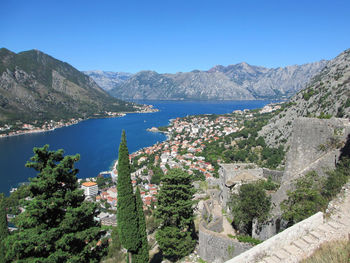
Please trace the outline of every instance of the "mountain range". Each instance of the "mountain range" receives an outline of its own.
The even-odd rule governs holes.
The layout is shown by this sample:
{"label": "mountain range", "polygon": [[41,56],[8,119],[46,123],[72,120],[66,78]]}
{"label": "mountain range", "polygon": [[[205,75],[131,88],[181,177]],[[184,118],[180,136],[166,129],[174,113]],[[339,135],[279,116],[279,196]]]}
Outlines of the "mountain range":
{"label": "mountain range", "polygon": [[160,74],[154,71],[142,71],[132,75],[107,72],[99,71],[91,71],[83,72],[91,77],[113,96],[123,99],[141,99],[164,100],[242,100],[265,99],[275,99],[288,98],[304,87],[305,84],[327,64],[326,59],[321,61],[312,63],[276,68],[269,68],[250,65],[245,62],[233,65],[226,66],[218,65],[206,71],[194,70],[190,72],[181,72],[174,74]]}
{"label": "mountain range", "polygon": [[103,117],[105,112],[134,111],[134,107],[132,103],[128,103],[117,99],[111,96],[97,85],[94,80],[79,71],[67,63],[58,60],[44,53],[37,50],[33,50],[22,52],[17,54],[2,47],[0,50],[0,124],[4,124],[19,121],[25,122],[56,120],[75,118],[86,118],[98,115]]}

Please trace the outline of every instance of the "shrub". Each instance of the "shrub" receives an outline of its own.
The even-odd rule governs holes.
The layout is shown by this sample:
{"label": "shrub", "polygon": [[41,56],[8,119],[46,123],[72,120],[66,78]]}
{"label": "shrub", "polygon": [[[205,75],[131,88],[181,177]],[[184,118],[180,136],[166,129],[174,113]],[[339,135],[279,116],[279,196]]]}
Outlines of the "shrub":
{"label": "shrub", "polygon": [[249,244],[256,245],[262,243],[262,241],[251,237],[252,236],[244,235],[238,235],[237,237],[238,241],[246,243],[251,243]]}

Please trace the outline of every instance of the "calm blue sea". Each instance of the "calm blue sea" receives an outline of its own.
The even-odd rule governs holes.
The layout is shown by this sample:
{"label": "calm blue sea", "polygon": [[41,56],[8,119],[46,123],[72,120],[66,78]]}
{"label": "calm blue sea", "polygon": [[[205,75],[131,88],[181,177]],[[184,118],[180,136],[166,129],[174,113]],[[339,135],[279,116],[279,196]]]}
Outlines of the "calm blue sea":
{"label": "calm blue sea", "polygon": [[74,154],[79,153],[81,158],[77,165],[80,171],[77,177],[82,178],[97,176],[100,171],[108,170],[117,158],[122,129],[126,130],[129,152],[134,152],[144,147],[150,146],[166,139],[164,135],[160,133],[153,133],[145,130],[148,128],[167,125],[171,119],[188,115],[217,113],[216,114],[228,113],[238,109],[251,109],[263,107],[271,101],[159,101],[137,101],[140,103],[152,104],[161,111],[156,113],[140,114],[128,114],[124,117],[120,118],[93,119],[81,122],[75,125],[58,129],[49,132],[17,136],[5,138],[0,138],[0,192],[7,194],[12,187],[17,187],[18,183],[24,182],[28,181],[28,177],[35,176],[35,171],[24,166],[33,154],[32,147],[40,147],[46,144],[50,144],[50,149],[54,150],[63,148],[66,154]]}

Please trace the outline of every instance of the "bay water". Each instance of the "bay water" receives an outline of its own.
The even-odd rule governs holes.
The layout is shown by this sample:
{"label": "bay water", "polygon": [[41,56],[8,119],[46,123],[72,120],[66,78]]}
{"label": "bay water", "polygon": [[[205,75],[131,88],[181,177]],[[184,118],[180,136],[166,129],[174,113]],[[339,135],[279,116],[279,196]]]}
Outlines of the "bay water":
{"label": "bay water", "polygon": [[269,101],[258,101],[136,101],[139,103],[151,104],[160,111],[153,113],[138,113],[128,114],[123,117],[114,118],[94,119],[87,120],[71,126],[57,129],[52,131],[2,138],[0,138],[0,191],[7,195],[12,187],[17,187],[19,183],[28,181],[28,178],[37,175],[33,169],[25,167],[25,163],[33,156],[33,147],[41,147],[46,144],[50,145],[50,150],[64,149],[66,154],[73,155],[79,152],[80,156],[80,161],[75,165],[79,169],[78,178],[96,177],[101,171],[109,170],[118,156],[118,151],[122,130],[126,131],[128,147],[130,153],[134,152],[142,148],[150,146],[166,139],[165,134],[159,133],[147,132],[147,128],[163,126],[167,125],[171,119],[178,117],[183,117],[188,115],[207,114],[220,114],[229,113],[235,110],[251,109],[260,108],[271,102]]}

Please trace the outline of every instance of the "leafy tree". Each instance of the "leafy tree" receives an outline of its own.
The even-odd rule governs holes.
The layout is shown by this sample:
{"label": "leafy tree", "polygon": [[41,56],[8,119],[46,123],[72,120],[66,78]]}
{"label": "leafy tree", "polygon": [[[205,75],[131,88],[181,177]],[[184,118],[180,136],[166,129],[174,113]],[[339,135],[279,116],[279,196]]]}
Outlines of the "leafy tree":
{"label": "leafy tree", "polygon": [[4,198],[3,194],[0,194],[0,263],[6,262],[5,261],[5,251],[4,244],[3,242],[8,235],[8,227],[5,206]]}
{"label": "leafy tree", "polygon": [[260,222],[262,222],[267,219],[270,210],[271,204],[270,198],[266,195],[265,191],[260,184],[243,184],[239,190],[239,194],[232,195],[231,200],[229,204],[232,210],[232,212],[236,226],[248,234],[251,234],[252,228],[252,223],[255,218]]}
{"label": "leafy tree", "polygon": [[96,204],[89,202],[84,202],[83,190],[78,189],[77,176],[78,170],[74,168],[74,163],[79,160],[79,155],[71,156],[63,156],[63,150],[53,151],[48,150],[48,144],[43,147],[33,149],[35,155],[31,159],[32,162],[28,162],[26,166],[34,169],[39,172],[35,178],[30,179],[29,190],[31,200],[23,201],[25,211],[18,216],[16,222],[18,228],[18,232],[8,236],[5,241],[6,253],[6,262],[99,262],[106,252],[107,243],[100,241],[105,232],[101,230],[100,224],[94,220],[98,212]]}
{"label": "leafy tree", "polygon": [[282,202],[281,207],[283,212],[282,217],[286,220],[291,224],[297,223],[323,209],[327,204],[327,200],[323,197],[321,193],[322,185],[324,185],[322,180],[315,171],[312,171],[296,181],[296,190],[287,192],[288,199]]}
{"label": "leafy tree", "polygon": [[137,263],[144,263],[149,262],[149,252],[147,236],[146,229],[146,225],[145,216],[143,210],[143,203],[141,197],[139,188],[137,188],[135,193],[136,199],[136,206],[138,222],[138,229],[141,241],[141,244],[136,254],[134,254],[133,261]]}
{"label": "leafy tree", "polygon": [[163,254],[167,259],[176,260],[188,254],[193,250],[196,243],[194,239],[193,206],[194,203],[192,199],[195,191],[192,186],[190,176],[185,172],[179,169],[173,169],[162,177],[162,186],[159,193],[158,200],[157,209],[155,213],[160,222],[160,228],[156,234],[156,239]]}
{"label": "leafy tree", "polygon": [[131,261],[132,254],[136,253],[140,245],[140,236],[138,230],[138,219],[137,215],[135,198],[131,181],[130,172],[130,167],[129,156],[126,139],[125,131],[122,132],[121,142],[119,148],[118,167],[118,171],[117,190],[118,194],[117,211],[117,224],[119,236],[122,246],[127,249],[129,253],[129,261]]}

